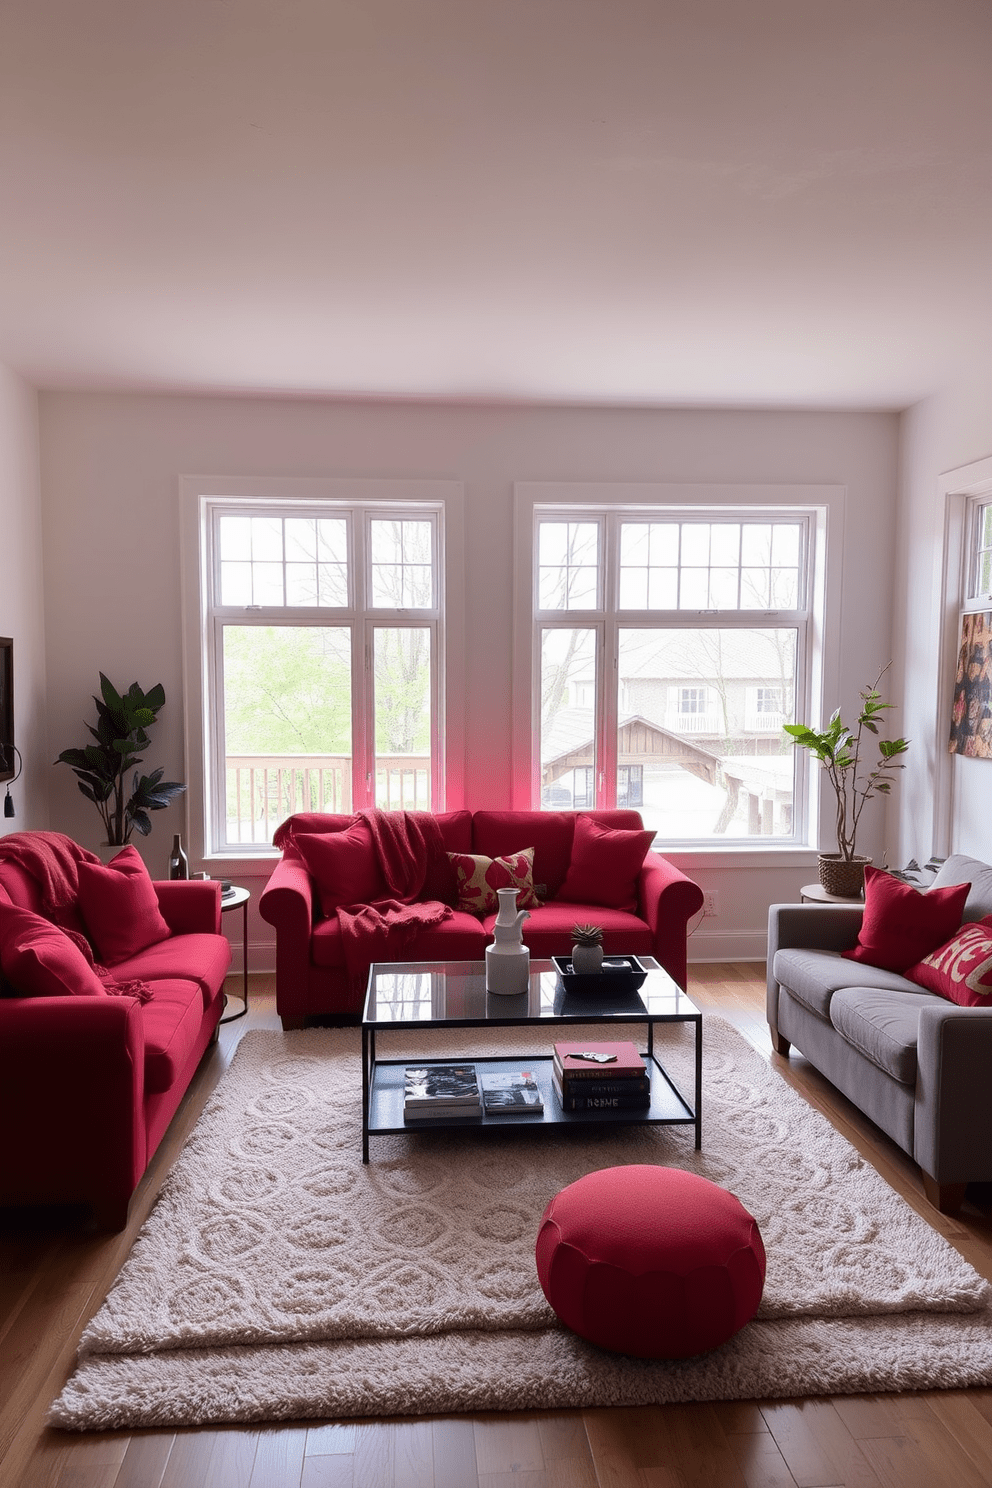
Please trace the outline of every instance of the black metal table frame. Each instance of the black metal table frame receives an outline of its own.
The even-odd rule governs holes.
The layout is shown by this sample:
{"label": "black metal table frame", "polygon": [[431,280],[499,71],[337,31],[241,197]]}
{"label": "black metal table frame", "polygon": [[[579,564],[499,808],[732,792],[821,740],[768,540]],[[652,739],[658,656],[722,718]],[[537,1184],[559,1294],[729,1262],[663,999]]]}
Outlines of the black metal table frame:
{"label": "black metal table frame", "polygon": [[[238,1012],[223,1015],[219,1020],[220,1024],[227,1024],[246,1016],[249,1008],[248,991],[248,950],[249,946],[248,923],[248,907],[251,897],[251,891],[236,885],[234,895],[225,903],[222,895],[221,906],[222,914],[239,908],[243,909],[243,982],[242,1007]],[[227,994],[225,1000],[230,1000]]]}
{"label": "black metal table frame", "polygon": [[[370,1135],[393,1135],[430,1127],[483,1129],[494,1126],[529,1124],[527,1116],[486,1114],[469,1118],[449,1118],[416,1125],[393,1126],[370,1130],[370,1104],[375,1069],[387,1066],[409,1065],[411,1056],[393,1060],[376,1060],[376,1030],[401,1032],[424,1031],[434,1028],[524,1027],[532,1025],[564,1026],[604,1024],[608,1026],[639,1024],[647,1025],[647,1049],[644,1057],[659,1072],[687,1114],[679,1118],[653,1118],[638,1111],[558,1112],[551,1123],[542,1119],[540,1124],[611,1125],[693,1125],[696,1151],[701,1150],[702,1093],[702,1015],[701,1011],[668,1013],[632,1012],[597,1018],[579,1013],[538,1018],[514,1016],[508,1008],[506,1017],[477,1017],[450,1019],[404,1020],[380,1024],[367,1020],[369,994],[376,971],[391,969],[388,962],[371,965],[362,1021],[362,1126],[363,1164],[368,1164]],[[695,1024],[694,1103],[691,1107],[654,1053],[654,1026],[659,1023]],[[504,1064],[509,1061],[542,1064],[552,1062],[547,1054],[513,1054],[507,1056],[464,1056],[476,1064]],[[416,1061],[423,1066],[451,1063],[452,1055],[440,1059],[423,1058]],[[424,963],[424,969],[439,970],[439,963]]]}

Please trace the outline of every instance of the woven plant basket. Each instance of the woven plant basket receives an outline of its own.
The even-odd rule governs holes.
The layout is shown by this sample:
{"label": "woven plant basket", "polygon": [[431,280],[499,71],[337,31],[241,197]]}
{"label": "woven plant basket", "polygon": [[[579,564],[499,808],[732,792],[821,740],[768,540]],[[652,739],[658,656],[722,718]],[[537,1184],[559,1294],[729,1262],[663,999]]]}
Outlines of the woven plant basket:
{"label": "woven plant basket", "polygon": [[861,897],[864,890],[864,867],[871,862],[870,857],[856,856],[852,861],[844,861],[839,854],[819,854],[819,881],[825,891],[839,897],[854,899]]}

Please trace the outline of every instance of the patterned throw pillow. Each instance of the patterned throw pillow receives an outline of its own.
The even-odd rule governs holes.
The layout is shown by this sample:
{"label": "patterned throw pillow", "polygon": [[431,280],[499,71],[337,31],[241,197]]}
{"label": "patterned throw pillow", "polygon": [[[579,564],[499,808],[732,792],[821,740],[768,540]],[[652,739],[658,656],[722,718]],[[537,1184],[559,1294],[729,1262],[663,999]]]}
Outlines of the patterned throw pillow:
{"label": "patterned throw pillow", "polygon": [[966,924],[950,941],[938,948],[906,971],[906,977],[936,994],[962,1006],[989,1006],[992,998],[992,914],[979,922]]}
{"label": "patterned throw pillow", "polygon": [[448,857],[454,868],[458,885],[458,908],[478,915],[498,911],[497,889],[514,887],[518,890],[517,908],[538,908],[539,902],[534,891],[533,876],[534,847],[530,847],[519,852],[493,859],[483,855],[448,853]]}

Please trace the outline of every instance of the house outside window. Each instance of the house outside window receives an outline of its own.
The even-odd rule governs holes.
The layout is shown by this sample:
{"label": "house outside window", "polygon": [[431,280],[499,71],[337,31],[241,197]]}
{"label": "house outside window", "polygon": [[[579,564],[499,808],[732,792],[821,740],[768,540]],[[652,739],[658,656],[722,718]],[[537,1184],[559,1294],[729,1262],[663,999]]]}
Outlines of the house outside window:
{"label": "house outside window", "polygon": [[566,785],[577,808],[573,783],[580,771],[595,785],[594,801],[583,795],[582,805],[635,805],[661,838],[719,842],[736,837],[797,841],[796,798],[803,767],[781,727],[796,718],[796,700],[808,685],[813,632],[815,512],[808,510],[568,510],[534,504],[535,564],[534,664],[540,799],[547,808],[560,807]]}
{"label": "house outside window", "polygon": [[441,505],[335,501],[293,502],[201,497],[201,586],[205,692],[204,723],[205,853],[250,855],[270,850],[274,828],[294,811],[351,812],[364,805],[392,809],[439,809],[443,804],[442,678],[444,673],[443,584],[444,513]]}

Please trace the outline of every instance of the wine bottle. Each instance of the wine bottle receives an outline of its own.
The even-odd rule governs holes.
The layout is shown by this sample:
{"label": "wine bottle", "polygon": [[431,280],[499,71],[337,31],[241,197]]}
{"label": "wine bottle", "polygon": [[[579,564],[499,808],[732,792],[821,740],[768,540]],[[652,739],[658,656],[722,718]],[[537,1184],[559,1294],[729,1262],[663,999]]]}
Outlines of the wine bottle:
{"label": "wine bottle", "polygon": [[169,879],[189,879],[189,864],[187,855],[182,847],[180,834],[174,836],[172,851],[169,860]]}

